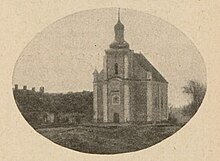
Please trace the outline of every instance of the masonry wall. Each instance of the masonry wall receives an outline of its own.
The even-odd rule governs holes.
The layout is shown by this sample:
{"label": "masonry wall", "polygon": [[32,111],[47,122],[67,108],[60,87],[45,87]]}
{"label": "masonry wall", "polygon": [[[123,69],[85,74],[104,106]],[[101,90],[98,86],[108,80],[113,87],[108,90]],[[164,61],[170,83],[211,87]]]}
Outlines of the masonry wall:
{"label": "masonry wall", "polygon": [[[119,120],[120,122],[124,122],[124,86],[123,81],[114,79],[108,82],[108,122],[113,122],[114,113],[118,113],[119,115]],[[112,101],[113,96],[117,96],[116,95],[120,97],[120,104],[116,105],[113,104]]]}
{"label": "masonry wall", "polygon": [[[112,53],[107,55],[107,75],[108,79],[114,77],[115,77],[115,76],[123,78],[124,76],[124,54],[119,54],[116,52],[117,53]],[[115,72],[115,66],[116,62],[118,66],[118,74],[116,75]]]}
{"label": "masonry wall", "polygon": [[97,85],[97,122],[103,122],[103,84],[102,82],[98,82]]}
{"label": "masonry wall", "polygon": [[147,84],[147,92],[146,90],[147,96],[147,121],[153,121],[153,83],[152,81],[148,81]]}
{"label": "masonry wall", "polygon": [[162,100],[161,105],[162,106],[164,107],[161,107],[161,120],[168,120],[168,84],[166,83],[161,83],[161,93],[162,97],[161,102]]}
{"label": "masonry wall", "polygon": [[134,66],[133,70],[132,74],[133,72],[133,79],[140,80],[145,80],[146,82],[147,78],[147,74],[146,70],[145,70],[140,66],[136,60],[133,60],[133,66]]}
{"label": "masonry wall", "polygon": [[[114,122],[114,113],[118,113],[120,122],[124,122],[129,121],[133,122],[153,121],[157,121],[166,120],[168,116],[167,113],[167,87],[167,83],[156,82],[152,80],[147,80],[147,71],[140,66],[136,59],[133,59],[133,51],[121,49],[119,50],[110,49],[106,50],[106,54],[104,57],[103,69],[104,68],[103,80],[97,84],[97,115],[99,122]],[[118,95],[120,98],[120,104],[116,105],[112,105],[112,99],[114,95]],[[116,62],[118,65],[118,74],[115,74],[115,66]],[[124,89],[126,84],[126,90]]]}
{"label": "masonry wall", "polygon": [[130,93],[131,93],[130,97],[131,111],[131,121],[140,122],[147,121],[147,82],[143,81],[133,81],[131,87],[132,87]]}
{"label": "masonry wall", "polygon": [[153,99],[152,97],[153,104],[152,109],[153,107],[152,113],[152,117],[153,121],[158,121],[167,120],[167,109],[168,111],[167,102],[167,84],[165,83],[157,82],[153,82],[152,95]]}
{"label": "masonry wall", "polygon": [[126,81],[124,83],[124,120],[125,122],[129,122],[130,120],[130,88],[129,83],[130,82]]}
{"label": "masonry wall", "polygon": [[97,95],[98,95],[97,83],[93,83],[93,118],[96,123],[98,119],[98,99],[97,101],[98,97]]}

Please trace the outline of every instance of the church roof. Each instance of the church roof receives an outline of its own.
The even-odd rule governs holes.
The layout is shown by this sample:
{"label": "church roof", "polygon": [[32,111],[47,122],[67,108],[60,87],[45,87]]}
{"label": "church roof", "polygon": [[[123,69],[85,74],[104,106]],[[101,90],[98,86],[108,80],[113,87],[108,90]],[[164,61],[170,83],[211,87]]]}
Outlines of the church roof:
{"label": "church roof", "polygon": [[129,48],[129,45],[125,40],[121,41],[114,40],[109,46],[110,48],[115,49],[128,48]]}
{"label": "church roof", "polygon": [[144,70],[149,71],[152,73],[152,79],[155,81],[166,83],[168,83],[168,81],[161,75],[159,71],[155,68],[154,67],[145,57],[143,54],[140,54],[134,53],[134,57],[137,61],[138,63]]}

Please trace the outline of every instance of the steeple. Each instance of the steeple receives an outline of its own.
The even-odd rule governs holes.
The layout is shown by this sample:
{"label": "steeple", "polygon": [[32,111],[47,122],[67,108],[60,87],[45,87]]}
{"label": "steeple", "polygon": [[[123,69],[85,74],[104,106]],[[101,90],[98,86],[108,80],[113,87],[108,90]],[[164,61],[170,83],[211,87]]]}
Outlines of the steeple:
{"label": "steeple", "polygon": [[120,17],[121,19],[120,14],[120,7],[118,10],[118,19],[117,23],[114,27],[115,35],[115,40],[110,44],[110,48],[118,49],[121,48],[129,48],[129,44],[124,40],[124,26],[121,22]]}
{"label": "steeple", "polygon": [[98,80],[98,74],[99,74],[96,68],[95,69],[93,73],[92,72],[93,76],[93,82],[97,82]]}
{"label": "steeple", "polygon": [[118,8],[118,21],[120,21],[120,8]]}

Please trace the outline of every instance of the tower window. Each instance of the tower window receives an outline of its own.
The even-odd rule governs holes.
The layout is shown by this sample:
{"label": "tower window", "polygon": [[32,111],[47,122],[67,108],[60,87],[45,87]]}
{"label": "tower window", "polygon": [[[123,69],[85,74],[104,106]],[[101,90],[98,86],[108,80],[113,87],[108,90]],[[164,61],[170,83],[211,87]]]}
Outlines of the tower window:
{"label": "tower window", "polygon": [[115,69],[115,74],[118,74],[118,64],[116,62],[114,67]]}

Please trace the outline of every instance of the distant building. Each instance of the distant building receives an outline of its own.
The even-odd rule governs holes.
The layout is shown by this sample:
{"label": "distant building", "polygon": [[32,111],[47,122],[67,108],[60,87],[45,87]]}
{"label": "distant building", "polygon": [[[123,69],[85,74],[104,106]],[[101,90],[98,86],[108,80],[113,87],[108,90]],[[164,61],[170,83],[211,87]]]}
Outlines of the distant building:
{"label": "distant building", "polygon": [[15,92],[26,92],[24,91],[28,92],[32,92],[36,93],[34,92],[39,93],[44,93],[44,88],[42,85],[39,89],[39,91],[36,91],[35,87],[32,87],[30,91],[27,87],[27,85],[24,85],[22,89],[19,89],[18,84],[15,84],[13,90]]}
{"label": "distant building", "polygon": [[34,96],[35,96],[39,95],[37,96],[43,97],[45,95],[44,91],[44,87],[40,87],[39,91],[36,91],[34,86],[30,89],[27,88],[27,85],[24,85],[23,88],[19,89],[18,83],[17,85],[16,83],[13,89],[13,94],[16,102],[20,111],[22,112],[26,109],[29,109],[29,106],[30,102],[34,100]]}
{"label": "distant building", "polygon": [[40,87],[40,91],[39,89],[40,93],[44,93],[44,87]]}
{"label": "distant building", "polygon": [[109,47],[105,52],[104,60],[103,65],[103,70],[99,73],[96,69],[93,73],[94,78],[93,87],[93,98],[94,118],[93,116],[95,122],[110,122],[119,123],[128,122],[157,121],[168,120],[168,108],[167,104],[168,100],[168,83],[165,79],[144,56],[143,54],[139,54],[134,52],[133,50],[129,49],[129,45],[124,39],[124,26],[120,20],[120,11],[118,14],[118,23],[114,26],[115,36],[115,40],[111,43]]}
{"label": "distant building", "polygon": [[35,92],[35,87],[32,87],[32,91]]}
{"label": "distant building", "polygon": [[[86,122],[88,122],[89,117],[82,112],[77,112],[67,111],[63,112],[61,109],[64,109],[69,108],[68,105],[63,105],[63,107],[59,109],[61,110],[60,111],[56,109],[57,105],[57,104],[62,103],[57,100],[57,99],[61,94],[64,99],[63,94],[55,93],[44,93],[44,87],[41,86],[37,92],[34,87],[28,89],[26,85],[25,85],[20,90],[18,84],[15,84],[14,89],[13,87],[13,92],[16,103],[20,111],[25,118],[29,123],[35,127],[35,126],[44,125],[54,124],[58,125],[67,124],[78,124]],[[82,91],[84,92],[79,92],[81,97],[84,97],[86,93],[87,94],[88,94],[87,91]],[[92,99],[89,103],[91,104]],[[89,96],[87,95],[87,99]]]}

